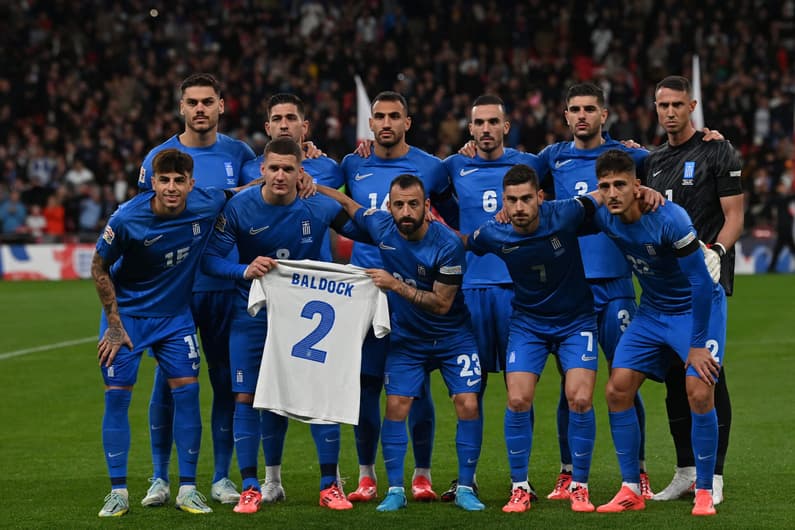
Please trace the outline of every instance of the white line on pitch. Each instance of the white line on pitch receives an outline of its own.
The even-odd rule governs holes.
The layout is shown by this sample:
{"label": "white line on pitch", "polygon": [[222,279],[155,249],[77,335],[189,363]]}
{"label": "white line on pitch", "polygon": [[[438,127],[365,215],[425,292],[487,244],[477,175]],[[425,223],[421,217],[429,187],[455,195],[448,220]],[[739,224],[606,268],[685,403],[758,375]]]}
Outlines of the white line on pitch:
{"label": "white line on pitch", "polygon": [[92,336],[79,339],[50,344],[3,353],[0,354],[0,360],[2,360],[14,357],[42,351],[55,350],[64,347],[75,345],[83,344],[98,340],[96,336]]}

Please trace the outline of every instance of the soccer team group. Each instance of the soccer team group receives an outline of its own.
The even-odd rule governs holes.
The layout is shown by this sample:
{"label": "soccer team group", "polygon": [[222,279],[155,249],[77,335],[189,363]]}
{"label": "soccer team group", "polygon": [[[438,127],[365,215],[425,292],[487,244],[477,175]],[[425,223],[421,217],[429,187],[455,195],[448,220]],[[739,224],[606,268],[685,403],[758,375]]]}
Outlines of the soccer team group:
{"label": "soccer team group", "polygon": [[[211,423],[214,458],[211,498],[241,513],[257,513],[262,503],[285,500],[280,467],[289,418],[253,406],[269,323],[266,310],[252,316],[248,311],[250,287],[287,260],[331,261],[329,228],[356,241],[350,258],[388,298],[392,333],[380,338],[371,330],[362,343],[358,423],[354,428],[360,470],[357,488],[346,496],[339,481],[340,425],[311,423],[320,466],[320,506],[337,510],[351,509],[352,503],[379,500],[377,511],[396,511],[407,506],[403,472],[409,438],[416,458],[410,493],[415,501],[450,500],[466,511],[483,510],[474,477],[483,439],[481,405],[489,374],[502,371],[507,391],[504,431],[512,488],[503,512],[525,512],[537,497],[528,479],[535,386],[551,352],[562,376],[557,418],[562,468],[549,499],[568,500],[576,512],[643,510],[648,499],[668,500],[694,493],[693,515],[712,515],[723,498],[723,466],[732,416],[722,368],[726,334],[726,296],[732,293],[735,243],[741,231],[743,211],[739,158],[718,132],[695,130],[690,120],[695,105],[687,78],[668,76],[655,89],[655,108],[669,142],[653,151],[615,141],[602,131],[607,115],[603,90],[589,83],[572,85],[567,92],[565,116],[574,140],[550,145],[534,156],[502,145],[510,126],[500,97],[483,94],[472,103],[469,129],[473,140],[444,162],[405,142],[411,122],[403,95],[383,91],[372,101],[370,127],[375,138],[337,164],[304,139],[309,131],[302,100],[291,94],[276,94],[269,100],[265,131],[271,140],[258,158],[247,144],[217,132],[224,105],[218,80],[207,74],[195,74],[182,81],[180,107],[186,129],[152,150],[141,164],[138,195],[118,208],[98,240],[91,271],[103,309],[97,353],[106,389],[102,443],[112,487],[98,516],[119,516],[128,512],[127,467],[130,443],[129,404],[144,350],[158,361],[149,410],[153,476],[142,506],[162,506],[170,502],[169,465],[175,444],[180,479],[175,506],[196,515],[213,511],[195,485],[202,429],[198,380],[200,363],[198,328],[213,392]],[[622,476],[620,491],[608,503],[595,507],[589,499],[588,479],[596,430],[593,403],[599,345],[607,357],[610,373],[606,391],[610,428]],[[677,458],[675,477],[663,491],[653,495],[645,469],[645,413],[638,389],[647,377],[667,384],[666,405]],[[458,477],[440,497],[432,488],[430,471],[435,412],[427,374],[439,368],[457,412]],[[379,438],[389,486],[378,500],[375,466]],[[233,452],[240,466],[242,493],[229,478]],[[263,483],[256,472],[261,444],[266,465]],[[382,420],[379,400],[385,387],[387,406]],[[632,273],[643,290],[637,306]],[[544,200],[544,188],[554,189],[555,200]],[[312,309],[293,318],[314,318]]]}

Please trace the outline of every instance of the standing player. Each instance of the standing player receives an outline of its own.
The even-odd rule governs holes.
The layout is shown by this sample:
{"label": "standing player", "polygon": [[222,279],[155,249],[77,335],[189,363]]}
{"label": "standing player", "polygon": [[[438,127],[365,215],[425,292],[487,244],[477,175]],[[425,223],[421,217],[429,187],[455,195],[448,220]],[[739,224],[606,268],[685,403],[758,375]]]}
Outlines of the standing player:
{"label": "standing player", "polygon": [[[381,92],[373,99],[369,124],[374,134],[374,152],[365,158],[355,154],[346,155],[341,164],[347,191],[353,200],[370,208],[387,209],[390,182],[399,174],[412,174],[420,178],[432,203],[449,224],[457,225],[457,208],[447,174],[440,160],[407,143],[405,135],[411,124],[405,97],[395,92]],[[391,338],[377,340],[370,334],[364,343],[361,386],[362,396],[359,423],[355,430],[360,469],[358,488],[349,495],[353,502],[367,502],[377,497],[375,463],[381,422],[379,406],[381,389],[384,383],[384,362]],[[412,485],[413,498],[430,502],[438,497],[432,489],[430,471],[434,430],[434,412],[428,379],[423,397],[415,401],[409,419],[416,465]],[[379,249],[371,245],[354,243],[351,259],[352,264],[368,268],[382,268]]]}
{"label": "standing player", "polygon": [[[256,513],[263,498],[257,475],[257,459],[260,437],[270,436],[271,432],[261,432],[259,410],[252,407],[267,331],[267,312],[261,311],[255,318],[248,315],[247,308],[251,280],[262,276],[275,266],[275,259],[318,259],[326,232],[330,226],[346,234],[352,234],[353,224],[337,203],[321,195],[302,200],[297,195],[297,181],[301,168],[302,151],[291,138],[275,138],[266,147],[263,165],[264,185],[242,193],[229,202],[219,218],[202,261],[203,270],[210,275],[236,280],[237,288],[233,303],[230,343],[232,387],[236,399],[233,429],[238,462],[243,482],[243,491],[234,511],[240,513]],[[335,510],[351,509],[352,505],[347,501],[337,480],[340,433],[339,425],[313,425],[311,431],[317,447],[321,471],[320,504]],[[229,251],[236,246],[240,257],[234,261],[228,259]]]}
{"label": "standing player", "polygon": [[640,471],[636,456],[639,443],[639,427],[633,404],[635,394],[646,377],[662,382],[672,361],[671,352],[676,353],[687,371],[686,388],[693,428],[691,440],[696,462],[696,499],[692,515],[715,515],[711,492],[717,447],[718,423],[714,407],[714,387],[723,359],[726,318],[726,298],[722,287],[713,283],[706,265],[695,229],[683,208],[669,201],[654,212],[643,213],[635,195],[639,186],[632,157],[621,151],[611,150],[600,156],[596,166],[600,199],[607,206],[598,210],[594,219],[596,225],[614,240],[634,270],[642,289],[640,306],[634,318],[619,341],[606,391],[611,431],[623,479],[622,488],[610,502],[597,508],[598,512],[606,513],[645,509],[645,502],[640,493]]}
{"label": "standing player", "polygon": [[[504,174],[516,164],[524,164],[539,172],[542,166],[535,155],[504,148],[504,137],[510,129],[510,124],[506,119],[504,102],[498,96],[486,94],[476,98],[472,106],[469,130],[474,140],[475,156],[471,157],[461,154],[450,155],[443,163],[452,181],[458,200],[461,233],[470,233],[494,217],[502,208],[502,188]],[[466,253],[467,266],[462,288],[465,300],[472,317],[472,323],[483,370],[479,403],[482,417],[482,402],[489,372],[498,372],[504,369],[511,305],[514,296],[513,282],[504,263],[497,255]],[[442,501],[454,500],[456,484],[454,480],[450,488],[441,495]],[[531,486],[531,497],[536,495]]]}
{"label": "standing player", "polygon": [[[174,148],[191,155],[194,160],[194,177],[198,188],[212,187],[223,188],[242,184],[241,170],[245,162],[256,157],[248,145],[218,132],[218,124],[225,107],[219,82],[212,75],[202,73],[189,76],[181,84],[180,114],[185,118],[185,130],[150,151],[142,165],[138,183],[140,188],[147,190],[152,172],[152,160],[163,149]],[[228,477],[233,452],[232,421],[234,403],[229,372],[229,312],[233,286],[232,282],[210,278],[198,271],[191,306],[194,320],[201,334],[202,349],[206,357],[213,394],[211,425],[214,454],[214,471],[210,497],[221,503],[235,503],[240,498],[235,486]],[[143,506],[159,506],[168,502],[169,464],[172,445],[172,426],[173,406],[166,379],[157,367],[150,405],[150,429],[154,475],[147,495],[142,501]]]}
{"label": "standing player", "polygon": [[[266,465],[265,481],[262,487],[262,501],[267,502],[275,502],[286,498],[281,479],[281,464],[286,433],[288,426],[288,418],[269,411],[262,411],[262,424],[263,436],[263,448]],[[303,101],[296,95],[281,93],[270,97],[267,106],[267,119],[265,123],[265,131],[270,138],[289,138],[302,146],[310,124],[305,118],[305,109]],[[344,183],[339,165],[331,158],[324,156],[313,158],[307,158],[302,151],[301,165],[303,169],[316,183],[338,188]],[[260,176],[264,162],[264,154],[248,162],[243,166],[243,179],[248,182]],[[332,262],[329,233],[326,232],[319,257],[323,261]]]}
{"label": "standing player", "polygon": [[121,206],[111,218],[98,242],[92,265],[92,275],[104,310],[100,323],[99,360],[105,384],[105,409],[102,428],[104,450],[112,487],[98,516],[103,517],[120,516],[128,512],[127,465],[130,444],[129,405],[143,351],[149,348],[160,365],[172,396],[174,413],[174,435],[179,463],[180,487],[175,506],[184,511],[200,514],[212,511],[196,488],[196,470],[201,439],[198,374],[200,363],[195,328],[190,311],[190,293],[200,255],[211,232],[212,222],[225,203],[225,194],[219,190],[193,190],[193,162],[190,156],[174,149],[160,151],[153,161],[152,191],[144,192]]}
{"label": "standing player", "polygon": [[591,512],[595,507],[589,502],[588,480],[596,427],[592,402],[598,359],[596,341],[597,325],[592,295],[585,278],[577,235],[581,224],[593,215],[595,208],[589,198],[544,202],[535,171],[524,165],[516,165],[505,174],[503,181],[503,205],[511,224],[501,224],[491,220],[466,237],[468,249],[480,255],[491,253],[505,263],[516,288],[508,338],[508,355],[506,367],[508,402],[505,413],[505,438],[513,485],[511,498],[503,508],[503,512],[524,512],[532,507],[527,473],[532,444],[531,410],[536,386],[549,354],[554,352],[565,373],[565,392],[569,409],[568,443],[573,449],[573,465],[570,497],[572,511]]}
{"label": "standing player", "polygon": [[[640,168],[649,151],[643,149],[626,147],[611,138],[602,130],[608,114],[602,89],[591,83],[573,84],[567,91],[565,116],[574,140],[550,145],[538,154],[543,169],[538,174],[543,177],[548,172],[552,178],[556,199],[566,199],[585,195],[596,190],[595,161],[604,152],[611,149],[626,150]],[[636,311],[635,295],[630,268],[613,242],[604,233],[580,236],[579,242],[586,277],[593,293],[598,325],[598,341],[610,366],[617,343]],[[558,409],[558,430],[561,461],[561,470],[554,489],[546,498],[562,500],[567,499],[572,478],[572,455],[568,444],[569,402],[565,395],[565,377],[563,378]],[[645,410],[641,397],[637,393],[635,404],[641,431],[641,441],[638,455],[641,469],[641,487],[644,498],[651,499],[652,493],[645,467]]]}
{"label": "standing player", "polygon": [[473,491],[474,474],[482,443],[482,422],[479,416],[477,394],[481,380],[481,371],[469,314],[459,289],[465,266],[464,248],[453,232],[440,223],[426,223],[426,210],[430,205],[422,180],[415,175],[405,174],[394,178],[389,188],[388,213],[375,208],[365,209],[354,200],[331,188],[320,188],[321,192],[336,198],[360,227],[365,228],[374,242],[378,242],[383,268],[370,268],[366,271],[377,286],[389,292],[393,339],[386,359],[385,380],[387,403],[382,432],[382,450],[390,488],[377,511],[396,511],[406,506],[403,472],[408,440],[405,423],[415,397],[421,395],[429,371],[440,368],[455,406],[457,416],[456,447],[458,459],[458,483],[455,503],[466,511],[479,511],[485,508]]}
{"label": "standing player", "polygon": [[[667,198],[682,206],[691,218],[701,240],[711,244],[706,256],[720,263],[720,282],[729,297],[733,291],[734,266],[735,256],[734,245],[741,234],[744,220],[743,194],[741,184],[741,164],[729,141],[702,142],[704,134],[694,128],[691,122],[691,114],[699,102],[692,99],[690,83],[685,77],[669,76],[656,85],[655,104],[660,125],[666,130],[668,142],[648,156],[645,168],[645,184],[665,194]],[[670,484],[653,498],[657,500],[671,500],[693,491],[698,465],[694,460],[690,439],[691,419],[689,414],[684,372],[681,366],[674,364],[666,378],[666,404],[670,428],[677,454],[676,472]],[[731,406],[723,368],[714,391],[719,428],[718,445],[713,488],[714,503],[719,504],[723,498],[723,467],[728,445],[731,423]]]}

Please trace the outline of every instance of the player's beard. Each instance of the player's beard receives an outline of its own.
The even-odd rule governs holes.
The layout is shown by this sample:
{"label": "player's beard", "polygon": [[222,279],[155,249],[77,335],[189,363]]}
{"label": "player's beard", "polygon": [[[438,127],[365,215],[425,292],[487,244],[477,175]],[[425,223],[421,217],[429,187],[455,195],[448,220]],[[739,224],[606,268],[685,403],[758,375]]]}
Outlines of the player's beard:
{"label": "player's beard", "polygon": [[500,141],[496,138],[491,136],[487,137],[492,143],[489,145],[484,145],[483,136],[476,142],[477,148],[486,153],[490,153],[498,149],[502,145],[502,141]]}
{"label": "player's beard", "polygon": [[401,143],[405,137],[405,133],[399,134],[393,130],[393,136],[391,140],[382,140],[378,134],[375,141],[381,146],[387,149],[391,148]]}
{"label": "player's beard", "polygon": [[209,115],[205,115],[206,120],[202,123],[198,125],[192,120],[187,123],[187,127],[196,133],[203,134],[211,131],[216,128],[218,123],[218,119],[213,117]]}
{"label": "player's beard", "polygon": [[[398,229],[403,235],[409,236],[416,232],[422,225],[424,221],[424,211],[422,216],[419,220],[409,217],[404,217],[400,218],[397,222]],[[403,224],[405,223],[410,223],[410,225]]]}

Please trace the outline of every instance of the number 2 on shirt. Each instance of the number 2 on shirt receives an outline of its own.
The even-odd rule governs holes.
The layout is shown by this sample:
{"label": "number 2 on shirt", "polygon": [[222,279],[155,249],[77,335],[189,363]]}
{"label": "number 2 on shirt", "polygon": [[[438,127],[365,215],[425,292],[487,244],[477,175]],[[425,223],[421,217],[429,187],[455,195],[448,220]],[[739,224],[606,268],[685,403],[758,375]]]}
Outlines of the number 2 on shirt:
{"label": "number 2 on shirt", "polygon": [[335,320],[335,312],[333,307],[328,303],[318,300],[311,300],[304,305],[301,312],[301,317],[312,320],[316,314],[320,314],[320,321],[315,329],[293,346],[291,355],[295,357],[321,363],[325,362],[327,352],[313,347],[319,342],[331,331]]}

